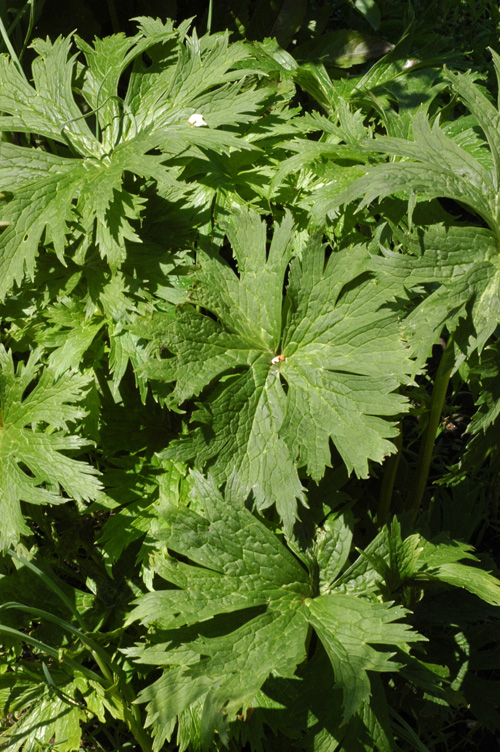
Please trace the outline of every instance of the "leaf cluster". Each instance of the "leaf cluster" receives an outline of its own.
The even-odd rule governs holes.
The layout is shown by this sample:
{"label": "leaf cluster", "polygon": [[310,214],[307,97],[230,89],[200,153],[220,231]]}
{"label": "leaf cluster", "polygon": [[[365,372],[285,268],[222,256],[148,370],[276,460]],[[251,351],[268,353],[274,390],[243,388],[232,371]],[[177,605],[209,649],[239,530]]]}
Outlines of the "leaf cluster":
{"label": "leaf cluster", "polygon": [[[139,17],[135,32],[88,40],[78,35],[32,42],[30,69],[12,51],[0,54],[0,317],[0,742],[9,752],[37,749],[163,752],[168,749],[270,752],[288,747],[309,752],[385,752],[460,747],[445,729],[476,727],[486,734],[498,732],[498,618],[500,587],[494,554],[499,432],[499,107],[478,72],[464,71],[464,58],[447,55],[437,39],[421,35],[416,18],[392,43],[377,35],[386,20],[384,3],[354,2],[350,13],[362,28],[330,29],[315,3],[317,32],[306,32],[309,10],[299,3],[293,19],[274,4],[271,37],[264,38],[269,19],[242,15],[239,41],[225,32],[200,35],[185,22]],[[491,53],[500,88],[500,56]]]}

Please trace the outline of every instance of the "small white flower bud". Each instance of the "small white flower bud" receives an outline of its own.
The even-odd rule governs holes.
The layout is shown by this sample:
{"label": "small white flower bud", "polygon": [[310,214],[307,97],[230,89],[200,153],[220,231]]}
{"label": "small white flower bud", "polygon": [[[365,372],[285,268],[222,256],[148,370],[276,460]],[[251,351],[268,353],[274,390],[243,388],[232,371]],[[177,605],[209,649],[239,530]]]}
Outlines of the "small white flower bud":
{"label": "small white flower bud", "polygon": [[207,126],[207,124],[204,118],[201,114],[197,113],[196,113],[192,115],[191,116],[188,121],[189,124],[196,127]]}

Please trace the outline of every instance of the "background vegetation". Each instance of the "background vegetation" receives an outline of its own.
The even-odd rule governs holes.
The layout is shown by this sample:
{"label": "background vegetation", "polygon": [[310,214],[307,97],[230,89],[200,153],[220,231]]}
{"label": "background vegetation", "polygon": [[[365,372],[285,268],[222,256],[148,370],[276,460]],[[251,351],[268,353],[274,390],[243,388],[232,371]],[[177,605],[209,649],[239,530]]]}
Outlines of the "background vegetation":
{"label": "background vegetation", "polygon": [[[0,5],[1,36],[0,435],[0,745],[10,752],[98,750],[314,750],[318,752],[492,750],[499,744],[499,494],[500,138],[499,134],[500,12],[497,3],[447,0],[412,3],[379,0],[214,2],[14,0]],[[188,121],[194,113],[205,119],[199,128]]]}

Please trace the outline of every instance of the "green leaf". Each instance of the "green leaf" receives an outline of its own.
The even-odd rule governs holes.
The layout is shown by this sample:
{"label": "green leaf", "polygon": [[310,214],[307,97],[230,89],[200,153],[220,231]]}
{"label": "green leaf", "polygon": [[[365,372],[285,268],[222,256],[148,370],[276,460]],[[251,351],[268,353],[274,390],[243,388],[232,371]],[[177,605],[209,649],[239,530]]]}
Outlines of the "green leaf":
{"label": "green leaf", "polygon": [[[155,25],[144,21],[143,33],[127,39],[122,33],[96,42],[93,47],[77,38],[87,63],[77,66],[75,56],[70,57],[70,38],[51,41],[37,40],[33,45],[38,55],[32,63],[33,87],[6,55],[0,56],[0,73],[6,82],[0,95],[0,110],[6,114],[0,117],[0,130],[33,133],[58,143],[57,153],[0,142],[0,188],[4,193],[2,221],[8,225],[0,237],[0,299],[27,274],[32,278],[39,244],[51,245],[63,264],[68,253],[77,253],[81,262],[93,243],[115,271],[126,259],[126,241],[141,242],[135,230],[147,199],[141,195],[147,180],[175,191],[185,201],[186,188],[177,178],[181,170],[166,165],[182,153],[184,159],[197,157],[199,149],[218,152],[256,148],[224,128],[250,123],[270,93],[264,86],[257,90],[244,82],[245,70],[234,70],[250,54],[244,44],[229,44],[227,34],[186,38],[186,22],[175,32],[171,23]],[[133,62],[133,69],[124,99],[119,93],[122,73]],[[193,113],[201,113],[208,127],[195,127],[188,122]],[[157,44],[152,65],[143,64],[140,55]],[[72,92],[76,76],[84,102],[77,104]],[[90,115],[96,120],[94,131],[90,128]]]}
{"label": "green leaf", "polygon": [[[361,554],[369,562],[370,566],[382,579],[389,593],[397,590],[406,580],[411,580],[421,565],[420,559],[424,550],[420,535],[414,534],[403,538],[399,521],[395,517],[389,526],[384,526],[377,537]],[[346,573],[347,589],[351,586],[349,579],[349,573]],[[363,576],[367,578],[366,571]]]}
{"label": "green leaf", "polygon": [[444,563],[429,571],[430,578],[435,578],[454,586],[464,588],[488,603],[495,606],[500,606],[500,580],[482,569],[457,563]]}
{"label": "green leaf", "polygon": [[353,3],[356,8],[364,17],[375,31],[380,27],[380,12],[375,0],[353,0]]}
{"label": "green leaf", "polygon": [[[390,50],[361,76],[332,78],[322,63],[315,57],[313,61],[297,66],[288,65],[288,70],[292,70],[294,80],[317,101],[330,116],[335,116],[338,109],[350,101],[361,102],[371,109],[375,105],[383,121],[388,121],[387,105],[381,108],[379,98],[390,92],[399,104],[399,117],[403,120],[404,111],[408,105],[408,96],[402,96],[407,77],[413,72],[413,66],[405,67],[411,48],[411,36],[405,35],[395,46],[385,43]],[[424,79],[424,86],[418,87],[420,96],[426,101],[432,98],[428,85],[428,81]],[[327,33],[314,41],[321,47],[321,39],[329,38]],[[382,43],[380,39],[375,48],[382,52]],[[372,42],[368,41],[367,47],[372,48]],[[437,61],[428,61],[429,66]],[[414,95],[410,101],[415,101]]]}
{"label": "green leaf", "polygon": [[252,491],[258,510],[275,503],[289,533],[296,516],[295,498],[305,500],[295,467],[304,465],[317,482],[330,464],[330,438],[350,471],[366,476],[369,458],[379,462],[395,449],[390,439],[398,433],[392,417],[407,408],[405,398],[393,392],[406,380],[410,366],[394,314],[384,309],[384,292],[374,279],[362,275],[369,254],[363,245],[332,254],[325,264],[325,251],[317,239],[311,240],[301,256],[290,263],[288,289],[284,299],[282,291],[295,240],[291,218],[288,214],[276,229],[267,255],[265,226],[254,212],[240,209],[226,228],[238,269],[238,275],[213,251],[199,253],[199,280],[192,293],[193,300],[217,319],[191,307],[182,309],[174,322],[165,318],[152,323],[154,343],[171,351],[175,357],[151,363],[146,373],[152,378],[175,383],[171,401],[178,404],[201,393],[202,399],[191,420],[199,425],[168,447],[163,456],[194,461],[201,467],[207,466],[220,484],[234,476],[234,489],[244,498]]}
{"label": "green leaf", "polygon": [[379,591],[385,593],[395,591],[404,583],[426,580],[440,580],[454,586],[465,588],[491,605],[499,605],[500,591],[500,580],[474,565],[460,563],[464,558],[477,562],[472,546],[455,540],[449,540],[444,534],[435,539],[428,539],[418,533],[403,537],[399,523],[395,518],[389,527],[385,526],[361,553],[361,555],[329,588],[346,594],[353,593],[360,595]]}
{"label": "green leaf", "polygon": [[344,568],[351,550],[354,523],[353,514],[349,511],[341,513],[332,512],[326,519],[321,527],[317,529],[314,547],[314,555],[317,561],[319,569],[319,588],[321,593],[329,591],[332,584]]}
{"label": "green leaf", "polygon": [[105,322],[103,317],[99,317],[88,319],[84,306],[81,302],[74,299],[67,299],[61,301],[46,313],[47,319],[54,325],[49,328],[44,327],[38,338],[39,344],[53,349],[48,359],[48,363],[53,371],[56,378],[67,371],[78,369],[85,354],[92,344]]}
{"label": "green leaf", "polygon": [[400,665],[390,659],[393,654],[376,649],[371,645],[404,645],[408,641],[422,640],[421,636],[412,633],[409,625],[392,622],[405,616],[406,610],[397,606],[391,607],[391,603],[373,603],[353,595],[331,593],[317,597],[308,603],[311,622],[324,646],[334,670],[336,683],[343,688],[344,723],[350,718],[370,696],[370,683],[367,670],[382,672],[396,670]]}
{"label": "green leaf", "polygon": [[[488,235],[483,228],[463,229],[464,235],[476,232],[483,242],[468,253],[471,264],[467,277],[461,275],[448,282],[453,294],[440,290],[413,313],[416,328],[424,329],[421,324],[427,321],[435,333],[452,307],[451,332],[455,329],[468,303],[470,313],[460,326],[455,338],[462,355],[457,360],[457,365],[477,348],[479,353],[495,330],[500,312],[500,279],[497,262],[500,239],[500,211],[497,198],[500,169],[500,140],[498,136],[499,112],[480,90],[471,74],[445,73],[459,97],[472,112],[474,122],[483,130],[486,141],[478,146],[476,133],[473,139],[464,130],[440,126],[439,117],[431,124],[427,115],[420,111],[412,120],[413,140],[389,137],[380,137],[364,144],[368,149],[400,158],[396,161],[368,167],[364,175],[356,178],[345,188],[339,191],[335,184],[327,185],[318,190],[312,213],[318,217],[362,196],[359,209],[367,206],[375,199],[399,193],[410,195],[410,202],[418,195],[425,197],[445,197],[455,200],[480,217],[491,231]],[[447,252],[454,252],[452,241],[459,238],[460,229],[451,227],[449,240],[445,240]],[[436,276],[444,279],[444,272],[449,266],[445,253],[440,253],[445,262],[442,270],[436,270]],[[422,265],[427,264],[431,257],[427,257]],[[464,254],[462,264],[467,262]],[[487,259],[490,263],[480,264]]]}
{"label": "green leaf", "polygon": [[[500,183],[500,136],[499,132],[500,122],[500,114],[498,110],[479,89],[474,82],[474,77],[469,73],[456,74],[445,69],[445,76],[451,84],[453,88],[467,107],[474,115],[479,125],[483,131],[489,144],[494,165],[493,176],[494,184],[498,190]],[[497,81],[500,85],[500,77],[497,72]]]}
{"label": "green leaf", "polygon": [[283,334],[282,352],[285,357],[280,370],[288,385],[286,422],[284,427],[292,447],[315,480],[320,480],[329,461],[329,438],[333,441],[350,473],[353,469],[360,478],[368,473],[368,459],[379,461],[394,451],[394,446],[388,439],[396,435],[396,424],[385,418],[405,410],[405,399],[394,392],[398,385],[406,381],[405,370],[410,367],[393,314],[384,309],[384,293],[371,277],[362,277],[367,258],[365,246],[355,246],[344,252],[332,253],[325,266],[322,246],[313,242],[301,258],[292,264],[285,305],[287,312]]}
{"label": "green leaf", "polygon": [[[169,549],[187,557],[199,567],[185,565],[174,559],[165,558],[158,570],[161,576],[185,590],[163,591],[146,595],[133,614],[133,618],[140,618],[147,623],[152,621],[167,629],[194,624],[214,615],[266,604],[269,598],[278,596],[283,585],[290,584],[292,600],[300,600],[310,593],[306,572],[275,536],[246,509],[233,509],[225,503],[213,483],[194,475],[196,498],[200,500],[205,513],[203,517],[189,509],[173,507],[165,510],[160,517],[167,525],[157,533],[159,538],[165,541]],[[163,604],[170,603],[169,608],[150,609],[154,601]],[[257,552],[263,553],[261,564]],[[229,540],[233,544],[227,551]]]}
{"label": "green leaf", "polygon": [[[19,752],[24,749],[41,750],[46,748],[52,743],[59,752],[76,752],[80,747],[82,734],[80,724],[81,709],[73,698],[76,688],[73,683],[63,684],[55,689],[51,686],[42,684],[36,685],[32,684],[28,690],[11,704],[7,705],[8,712],[20,713],[19,719],[0,734],[0,742],[5,752]],[[9,675],[3,675],[0,679],[0,683],[4,684]]]}
{"label": "green leaf", "polygon": [[[416,255],[388,252],[371,260],[370,266],[387,283],[392,276],[396,288],[402,285],[408,289],[417,288],[423,283],[429,283],[432,291],[419,304],[415,305],[403,323],[403,328],[418,363],[423,365],[428,356],[433,343],[437,342],[445,326],[450,334],[454,332],[459,348],[467,355],[477,348],[481,350],[496,327],[495,313],[497,306],[495,295],[498,273],[496,261],[497,251],[497,242],[492,232],[485,228],[436,224],[427,228],[415,227],[413,234],[394,230],[396,238]],[[466,316],[467,322],[460,323]]]}
{"label": "green leaf", "polygon": [[376,165],[369,168],[364,176],[357,179],[345,190],[337,194],[334,187],[325,187],[315,207],[316,216],[329,211],[362,195],[361,208],[367,206],[377,197],[381,198],[392,194],[414,192],[428,197],[445,196],[464,203],[483,218],[496,235],[500,237],[500,227],[495,201],[495,186],[491,175],[474,157],[444,134],[437,118],[432,127],[425,115],[419,114],[413,120],[413,141],[389,137],[380,137],[365,145],[370,149],[406,158],[406,160]]}
{"label": "green leaf", "polygon": [[442,539],[424,541],[419,569],[419,578],[437,579],[457,587],[465,588],[483,600],[493,605],[500,605],[500,580],[477,566],[460,563],[464,559],[469,559],[477,563],[477,558],[472,552],[472,546],[456,541],[447,541],[442,535]]}
{"label": "green leaf", "polygon": [[344,744],[346,752],[357,752],[360,746],[366,752],[371,752],[374,747],[380,752],[392,752],[395,747],[389,716],[389,711],[382,682],[378,674],[370,673],[371,691],[371,701],[363,705],[359,714],[360,722],[351,724]]}
{"label": "green leaf", "polygon": [[17,542],[20,535],[30,532],[23,521],[20,504],[22,500],[33,504],[58,504],[68,500],[60,494],[60,489],[76,500],[88,500],[96,497],[101,489],[96,470],[87,464],[76,460],[64,453],[82,449],[89,442],[69,432],[69,424],[85,416],[85,411],[75,405],[84,395],[89,383],[89,377],[73,372],[56,379],[50,369],[44,369],[39,380],[26,397],[25,393],[37,374],[39,353],[33,352],[25,365],[20,362],[15,370],[12,355],[1,346],[0,352],[0,510],[3,522],[0,532],[0,546],[2,550]]}
{"label": "green leaf", "polygon": [[71,37],[56,39],[53,44],[48,40],[37,39],[31,44],[37,54],[32,66],[33,87],[20,72],[11,58],[5,54],[0,55],[0,74],[5,83],[0,96],[0,111],[4,114],[0,118],[0,130],[34,133],[64,144],[69,142],[73,148],[87,157],[99,155],[99,146],[74,98],[72,83],[74,72],[75,56],[70,57]]}
{"label": "green leaf", "polygon": [[[297,138],[293,141],[287,143],[288,149],[297,153],[282,162],[273,177],[270,190],[275,191],[289,174],[305,168],[310,168],[314,163],[323,159],[333,159],[366,162],[366,154],[354,146],[347,146],[343,144],[336,144],[319,142]],[[340,188],[343,179],[349,184],[354,180],[356,173],[360,175],[364,174],[364,169],[352,166],[348,168],[338,167],[336,183]],[[327,121],[329,129],[333,132],[341,132],[340,128],[333,126]],[[349,141],[349,134],[342,128],[342,138]],[[367,137],[364,127],[362,133],[363,138]],[[350,112],[346,106],[344,112]],[[353,140],[356,140],[355,133]]]}
{"label": "green leaf", "polygon": [[500,357],[499,344],[498,342],[484,349],[481,356],[477,370],[477,376],[479,383],[480,391],[480,395],[476,403],[479,408],[472,418],[468,428],[468,433],[476,433],[480,431],[484,431],[493,423],[497,420],[500,413],[500,394],[499,387],[500,365]]}
{"label": "green leaf", "polygon": [[[153,655],[161,664],[179,666],[166,671],[159,681],[140,694],[141,701],[149,701],[149,724],[159,718],[159,725],[167,724],[197,699],[209,692],[219,711],[223,708],[232,718],[241,707],[249,707],[254,696],[272,671],[282,676],[291,676],[299,663],[305,658],[306,612],[303,601],[310,593],[307,573],[271,532],[244,508],[233,508],[221,499],[214,485],[197,478],[197,495],[205,510],[203,517],[188,509],[168,509],[161,515],[166,525],[158,534],[171,551],[182,552],[190,564],[159,556],[154,567],[159,575],[176,585],[178,589],[153,592],[143,597],[131,616],[169,630],[178,629],[177,633],[171,632],[173,643],[166,651],[160,646],[145,650],[140,660],[148,662]],[[222,614],[231,615],[225,621],[227,633],[212,637],[209,619]],[[200,620],[208,626],[207,636],[193,634],[184,645],[182,627],[199,624]],[[238,611],[259,607],[256,615],[238,627]]]}
{"label": "green leaf", "polygon": [[270,676],[291,678],[305,658],[310,624],[315,628],[332,664],[336,683],[344,695],[344,722],[358,711],[371,694],[367,671],[391,671],[399,665],[390,660],[392,653],[372,647],[372,643],[405,647],[407,643],[423,639],[406,625],[393,623],[405,615],[405,609],[334,592],[316,597],[311,577],[278,538],[243,506],[232,506],[220,496],[213,482],[196,475],[196,500],[204,510],[203,516],[190,509],[171,507],[161,514],[163,525],[158,534],[161,543],[183,558],[173,558],[161,550],[156,555],[154,565],[156,573],[176,588],[157,590],[141,597],[130,618],[154,627],[158,637],[125,652],[143,663],[166,667],[162,677],[140,693],[139,701],[148,703],[148,725],[153,725],[156,736],[155,750],[160,749],[176,717],[203,697],[211,734],[217,714],[224,713],[230,721],[253,705],[258,692]]}
{"label": "green leaf", "polygon": [[287,47],[301,26],[307,11],[307,0],[282,0],[279,4],[279,11],[271,29],[269,36],[275,37],[282,47]]}
{"label": "green leaf", "polygon": [[342,68],[347,68],[364,63],[374,57],[380,57],[392,49],[393,45],[381,38],[366,34],[350,29],[341,29],[335,31],[327,32],[297,47],[294,54],[299,60],[322,61],[326,64]]}

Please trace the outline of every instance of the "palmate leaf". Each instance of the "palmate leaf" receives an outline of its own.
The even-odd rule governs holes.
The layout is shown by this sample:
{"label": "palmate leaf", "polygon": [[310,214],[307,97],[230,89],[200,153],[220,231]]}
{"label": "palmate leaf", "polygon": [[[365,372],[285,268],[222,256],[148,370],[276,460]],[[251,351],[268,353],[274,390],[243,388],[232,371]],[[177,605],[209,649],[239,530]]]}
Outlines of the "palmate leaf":
{"label": "palmate leaf", "polygon": [[69,425],[85,416],[85,411],[76,405],[84,395],[89,383],[87,376],[69,372],[57,380],[49,369],[44,369],[38,381],[26,397],[25,393],[39,372],[38,353],[32,353],[26,364],[19,363],[15,370],[11,353],[0,347],[0,485],[0,550],[16,543],[20,535],[29,531],[24,522],[20,502],[24,501],[33,504],[58,504],[66,500],[60,493],[59,488],[78,501],[95,498],[99,493],[101,486],[94,468],[65,454],[82,448],[89,442],[69,432]]}
{"label": "palmate leaf", "polygon": [[390,137],[379,137],[365,145],[372,150],[401,157],[406,160],[376,165],[367,168],[365,175],[358,178],[347,188],[339,193],[334,186],[327,186],[319,191],[313,212],[318,216],[354,199],[364,196],[359,208],[366,206],[375,199],[397,193],[411,192],[431,197],[448,197],[464,203],[484,219],[498,237],[500,233],[499,217],[495,205],[495,183],[489,171],[464,149],[443,132],[437,118],[432,126],[424,113],[413,118],[413,141]]}
{"label": "palmate leaf", "polygon": [[160,514],[164,524],[158,535],[167,548],[183,557],[182,562],[159,551],[155,559],[155,572],[177,588],[152,592],[141,597],[130,618],[155,627],[156,635],[149,646],[139,646],[126,652],[141,662],[166,667],[162,677],[142,692],[139,699],[148,703],[148,725],[152,725],[157,751],[172,732],[175,719],[195,703],[203,701],[201,734],[210,740],[214,727],[223,728],[222,718],[233,721],[238,712],[252,707],[260,689],[271,675],[290,679],[305,659],[311,624],[317,633],[332,664],[336,683],[342,695],[342,717],[345,723],[371,698],[368,671],[385,672],[398,668],[382,645],[399,646],[406,650],[407,643],[423,639],[399,620],[407,613],[400,607],[334,592],[317,596],[313,578],[274,534],[245,508],[230,504],[221,497],[214,483],[196,475],[196,498],[204,511],[203,516],[190,509],[173,507]]}
{"label": "palmate leaf", "polygon": [[484,570],[469,563],[461,563],[465,560],[477,562],[472,546],[454,540],[450,541],[445,534],[435,539],[427,539],[424,535],[416,533],[406,537],[402,536],[400,523],[395,518],[389,526],[385,526],[363,551],[363,555],[342,573],[333,584],[333,588],[339,592],[363,595],[380,592],[389,595],[404,583],[415,582],[438,581],[467,590],[493,606],[500,606],[500,580]]}
{"label": "palmate leaf", "polygon": [[[317,238],[310,241],[300,257],[290,262],[296,237],[289,214],[276,229],[267,254],[265,225],[253,211],[243,210],[235,212],[226,229],[238,270],[238,274],[213,251],[199,252],[200,271],[191,299],[213,316],[190,306],[180,310],[176,319],[158,317],[141,328],[142,334],[173,353],[174,357],[150,364],[146,373],[152,378],[175,383],[170,402],[177,405],[204,392],[191,421],[198,425],[167,448],[163,456],[185,460],[194,459],[198,467],[208,466],[219,484],[233,476],[232,487],[244,499],[251,491],[259,510],[274,502],[289,533],[296,517],[296,499],[305,500],[296,467],[301,466],[318,482],[330,462],[330,438],[350,471],[365,477],[369,458],[379,462],[395,449],[390,439],[397,434],[393,417],[408,409],[404,398],[393,392],[407,380],[411,364],[399,335],[396,315],[384,308],[384,287],[364,273],[369,252],[363,245],[332,253],[325,261],[325,250]],[[289,286],[283,299],[283,287],[289,269]]]}
{"label": "palmate leaf", "polygon": [[497,327],[496,311],[500,314],[498,294],[500,287],[500,273],[498,265],[498,245],[494,234],[486,228],[441,223],[431,225],[426,228],[414,227],[412,233],[394,229],[395,238],[416,255],[388,252],[371,260],[369,266],[376,274],[380,272],[387,285],[391,277],[396,287],[411,289],[426,283],[434,283],[434,290],[419,303],[404,320],[403,327],[406,336],[410,342],[417,364],[424,365],[432,343],[437,341],[445,325],[449,332],[455,331],[457,364],[475,349],[481,350]]}
{"label": "palmate leaf", "polygon": [[[400,158],[396,161],[369,167],[361,178],[353,173],[353,182],[340,192],[333,184],[318,190],[313,212],[318,217],[362,196],[361,209],[376,199],[398,193],[428,197],[445,197],[453,199],[481,218],[489,229],[470,227],[430,227],[419,240],[425,254],[417,260],[403,259],[400,272],[406,266],[406,286],[411,288],[411,276],[420,277],[421,282],[438,282],[447,288],[436,292],[413,312],[409,326],[416,335],[415,344],[419,361],[424,357],[445,322],[450,332],[457,327],[460,318],[467,316],[456,335],[457,345],[462,352],[457,363],[476,349],[480,351],[493,332],[500,316],[500,275],[498,265],[500,237],[500,210],[498,202],[498,189],[500,177],[500,139],[498,135],[499,112],[476,85],[471,74],[456,74],[445,70],[445,77],[473,115],[474,121],[482,130],[486,140],[478,144],[477,134],[440,124],[437,117],[432,126],[427,115],[421,113],[413,118],[413,140],[381,136],[365,144],[368,149]],[[434,336],[424,345],[421,334],[428,326]],[[500,58],[493,52],[498,81],[500,86]]]}
{"label": "palmate leaf", "polygon": [[[350,567],[340,564],[336,546],[348,551],[351,537],[346,532],[349,515],[333,513],[325,522],[319,547],[314,547],[307,572],[277,537],[245,508],[223,500],[213,483],[194,473],[195,504],[198,512],[182,507],[168,509],[160,514],[159,542],[171,552],[160,548],[152,560],[155,573],[169,583],[168,589],[153,591],[140,598],[130,620],[138,619],[151,629],[146,642],[126,652],[143,664],[164,668],[163,676],[141,693],[140,700],[148,703],[148,725],[152,725],[156,751],[172,736],[178,718],[185,747],[201,748],[216,727],[220,734],[241,733],[230,724],[237,716],[248,719],[248,739],[263,736],[263,723],[294,738],[309,729],[301,745],[306,749],[336,749],[339,743],[356,750],[355,737],[364,734],[363,725],[377,730],[377,738],[369,749],[391,749],[384,692],[376,674],[401,668],[381,646],[400,646],[399,661],[408,659],[410,667],[420,663],[408,655],[408,643],[424,639],[397,621],[406,611],[386,600],[399,590],[432,581],[467,589],[488,603],[499,605],[500,581],[465,560],[475,560],[470,547],[441,537],[431,541],[416,533],[404,538],[398,520],[383,528]],[[309,640],[312,626],[321,643],[310,660],[305,660],[305,647]],[[186,714],[198,721],[186,725]],[[255,720],[246,709],[255,709]]]}
{"label": "palmate leaf", "polygon": [[[66,253],[78,251],[81,262],[92,242],[114,270],[125,261],[125,240],[140,241],[134,229],[145,203],[140,190],[146,179],[171,190],[171,196],[186,201],[186,186],[177,180],[180,168],[167,167],[168,161],[181,154],[185,162],[203,150],[222,152],[232,149],[253,149],[252,145],[223,127],[252,122],[270,92],[244,84],[246,71],[234,69],[250,54],[242,44],[229,44],[227,34],[186,38],[188,23],[174,30],[172,22],[163,24],[142,18],[139,34],[129,38],[119,34],[95,42],[94,48],[79,39],[75,40],[87,59],[85,64],[76,64],[76,55],[70,56],[71,38],[33,42],[37,56],[32,64],[33,86],[25,79],[8,56],[0,55],[0,75],[4,83],[0,98],[0,130],[34,133],[58,143],[58,154],[5,142],[0,143],[0,189],[3,193],[2,220],[8,225],[0,237],[0,300],[16,284],[20,284],[26,271],[32,277],[39,243],[51,244],[62,262]],[[133,69],[124,99],[118,93],[121,73],[133,63]],[[189,124],[191,114],[201,112],[208,127],[195,127]],[[148,49],[154,61],[148,67],[140,58]],[[80,97],[76,100],[73,90],[76,79]]]}

